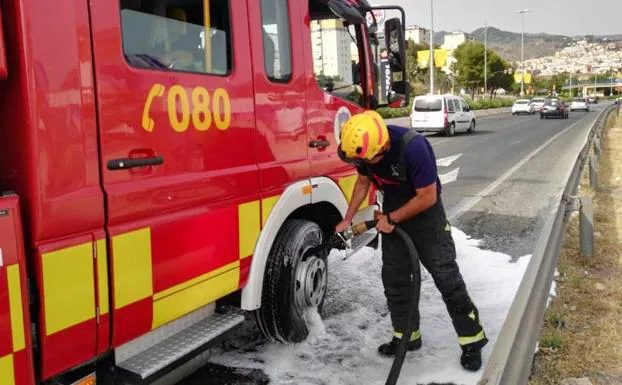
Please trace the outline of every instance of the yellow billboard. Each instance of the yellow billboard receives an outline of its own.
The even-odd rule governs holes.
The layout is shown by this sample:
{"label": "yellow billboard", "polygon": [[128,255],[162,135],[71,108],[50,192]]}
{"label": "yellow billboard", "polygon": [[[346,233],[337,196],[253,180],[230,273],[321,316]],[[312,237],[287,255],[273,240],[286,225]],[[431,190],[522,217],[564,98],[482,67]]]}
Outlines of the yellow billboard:
{"label": "yellow billboard", "polygon": [[[446,50],[440,49],[434,49],[434,63],[435,67],[440,68],[444,68],[447,64],[447,59],[448,55]],[[417,52],[417,62],[420,69],[428,68],[429,64],[430,54],[430,50],[422,50]]]}
{"label": "yellow billboard", "polygon": [[[525,73],[524,83],[526,84],[530,84],[532,81],[532,77],[531,73]],[[514,75],[514,79],[516,83],[521,83],[522,73],[523,72],[516,72]]]}

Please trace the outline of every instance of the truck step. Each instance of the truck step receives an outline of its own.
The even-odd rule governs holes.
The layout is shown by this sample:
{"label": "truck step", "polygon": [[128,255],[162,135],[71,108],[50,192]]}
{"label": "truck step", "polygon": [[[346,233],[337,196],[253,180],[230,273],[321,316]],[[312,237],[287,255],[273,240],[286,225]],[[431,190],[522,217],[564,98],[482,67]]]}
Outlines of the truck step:
{"label": "truck step", "polygon": [[236,326],[241,324],[245,319],[243,313],[230,311],[226,314],[214,314],[187,328],[163,340],[150,348],[139,353],[121,362],[117,362],[117,367],[134,379],[142,381],[155,375],[172,366],[177,362],[182,362],[195,354],[199,354],[206,349],[219,337],[225,334]]}

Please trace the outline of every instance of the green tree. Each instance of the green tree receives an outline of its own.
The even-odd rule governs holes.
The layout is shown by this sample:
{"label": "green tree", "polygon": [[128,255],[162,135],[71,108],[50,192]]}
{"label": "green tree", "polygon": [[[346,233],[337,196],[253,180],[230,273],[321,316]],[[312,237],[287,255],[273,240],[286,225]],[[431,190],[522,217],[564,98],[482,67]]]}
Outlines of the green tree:
{"label": "green tree", "polygon": [[509,63],[504,60],[493,50],[489,49],[486,51],[485,47],[482,43],[475,41],[470,41],[460,45],[454,52],[454,56],[457,60],[455,67],[458,72],[458,82],[470,90],[473,98],[477,87],[484,84],[484,79],[485,51],[487,52],[487,74],[488,79],[487,84],[490,90],[491,97],[495,95],[496,91],[501,88],[508,89],[512,89],[513,77],[509,70],[511,67]]}
{"label": "green tree", "polygon": [[457,78],[458,82],[470,90],[473,98],[479,84],[483,84],[484,78],[484,46],[482,43],[474,41],[469,41],[458,46],[454,53],[454,57],[458,60],[454,67],[458,74]]}
{"label": "green tree", "polygon": [[488,78],[487,84],[490,90],[490,97],[493,98],[498,89],[510,90],[514,82],[513,76],[509,70],[512,67],[495,52],[491,50],[488,50],[488,72],[490,75]]}

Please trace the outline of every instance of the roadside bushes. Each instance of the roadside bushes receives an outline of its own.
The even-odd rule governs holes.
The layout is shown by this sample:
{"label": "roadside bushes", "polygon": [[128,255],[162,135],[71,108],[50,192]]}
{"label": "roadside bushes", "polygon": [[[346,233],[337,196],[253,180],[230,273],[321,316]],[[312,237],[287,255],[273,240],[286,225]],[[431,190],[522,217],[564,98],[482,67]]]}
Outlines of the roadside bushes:
{"label": "roadside bushes", "polygon": [[[514,99],[499,98],[497,99],[492,99],[474,100],[465,99],[470,106],[475,110],[478,110],[496,108],[510,107],[514,104]],[[377,111],[384,119],[404,117],[409,116],[411,112],[413,98],[411,101],[407,107],[399,108],[385,108],[387,107],[379,108]]]}

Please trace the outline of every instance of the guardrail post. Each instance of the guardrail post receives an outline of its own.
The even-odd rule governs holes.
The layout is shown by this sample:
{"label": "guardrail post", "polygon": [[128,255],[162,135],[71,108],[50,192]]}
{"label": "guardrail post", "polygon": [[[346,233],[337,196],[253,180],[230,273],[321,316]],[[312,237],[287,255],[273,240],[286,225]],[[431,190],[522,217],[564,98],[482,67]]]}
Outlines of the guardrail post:
{"label": "guardrail post", "polygon": [[600,141],[597,137],[594,142],[594,152],[596,159],[595,159],[597,166],[599,162],[601,157],[601,152]]}
{"label": "guardrail post", "polygon": [[594,222],[593,206],[592,197],[588,196],[580,197],[580,252],[583,257],[593,257],[594,228],[593,222]]}
{"label": "guardrail post", "polygon": [[598,188],[598,170],[596,166],[594,157],[593,156],[589,158],[589,171],[590,187],[595,190]]}

